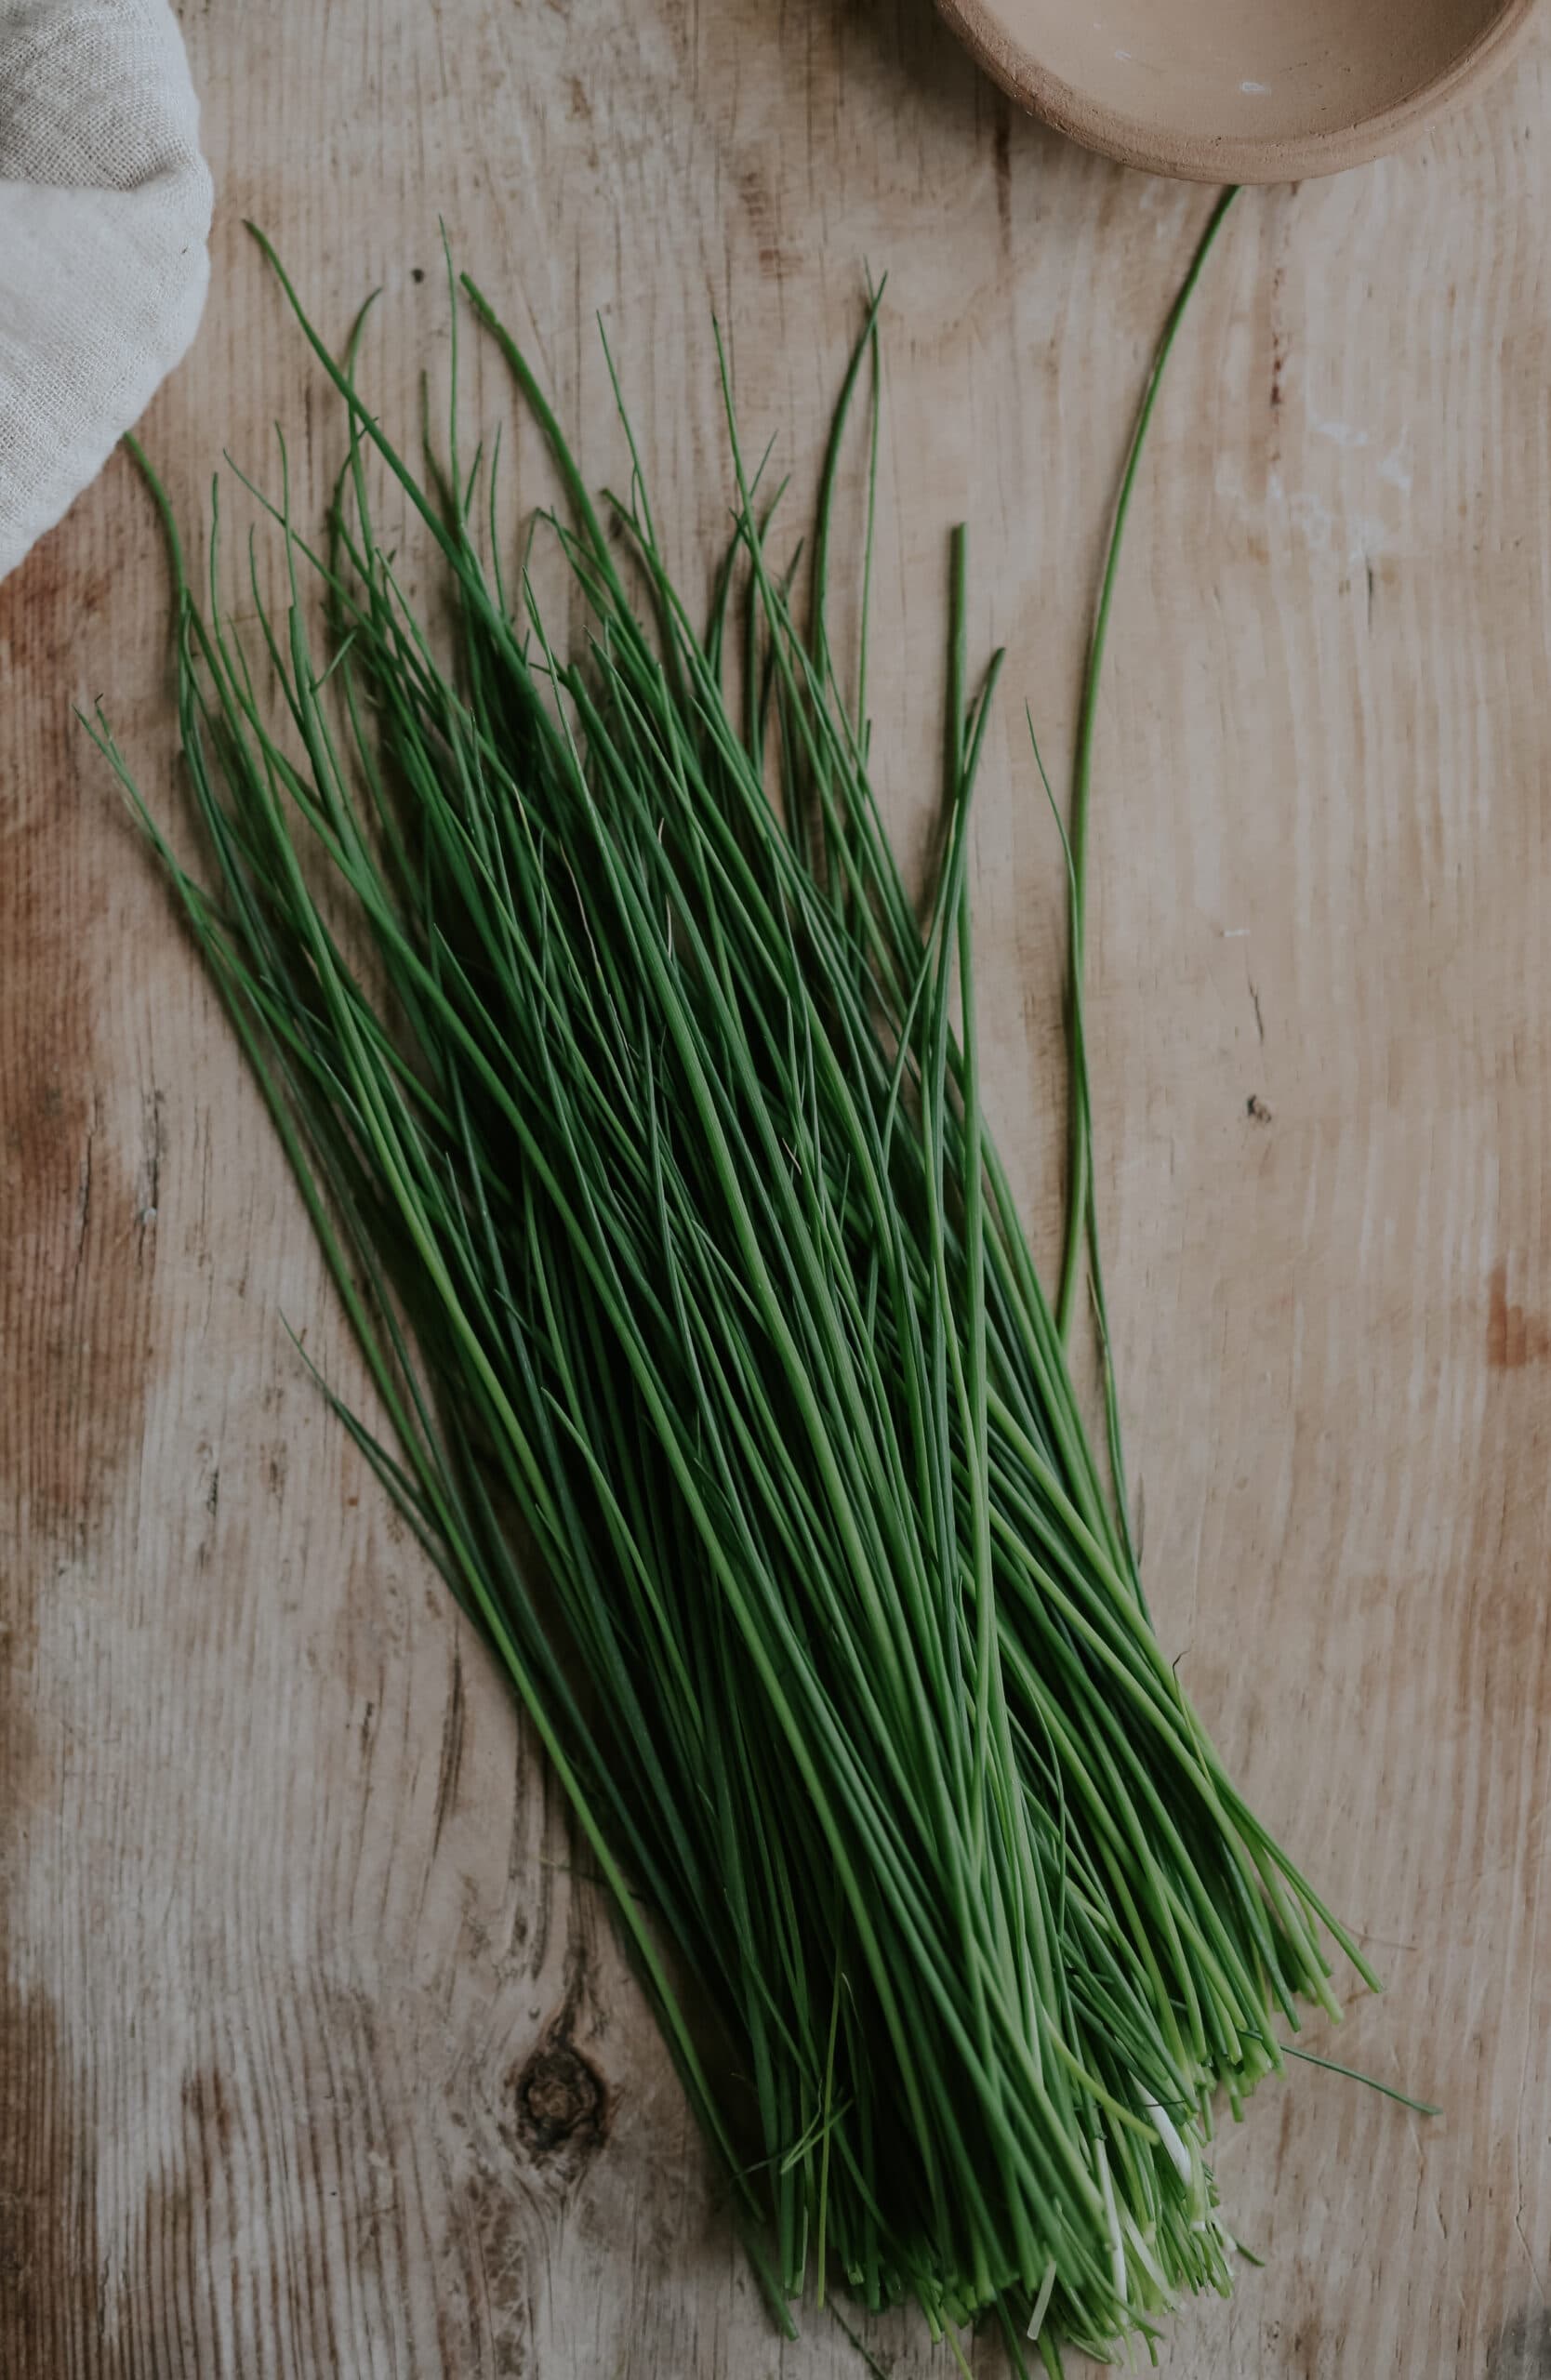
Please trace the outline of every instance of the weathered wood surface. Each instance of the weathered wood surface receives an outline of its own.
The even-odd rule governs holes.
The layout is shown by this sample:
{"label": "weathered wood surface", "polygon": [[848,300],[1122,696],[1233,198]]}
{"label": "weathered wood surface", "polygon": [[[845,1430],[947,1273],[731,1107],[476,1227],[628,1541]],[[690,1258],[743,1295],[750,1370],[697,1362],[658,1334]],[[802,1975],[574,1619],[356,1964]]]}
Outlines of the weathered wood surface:
{"label": "weathered wood surface", "polygon": [[[1246,196],[1231,222],[1169,390],[1143,484],[1120,610],[1101,750],[1091,1025],[1100,1187],[1151,1593],[1171,1648],[1253,1798],[1372,1943],[1393,1986],[1355,2009],[1340,2054],[1446,2103],[1428,2124],[1313,2071],[1266,2091],[1220,2170],[1239,2233],[1268,2259],[1232,2306],[1188,2310],[1162,2366],[1191,2380],[1513,2380],[1551,2370],[1551,36],[1502,87],[1408,157],[1326,185]],[[829,2379],[864,2368],[829,2315],[784,2348],[770,2334],[662,2056],[590,1887],[572,1875],[557,1800],[479,1648],[332,1427],[286,1342],[284,1313],[347,1384],[357,1379],[283,1162],[193,961],[69,711],[102,694],[150,783],[173,800],[162,577],[152,521],[122,461],[0,593],[0,2372],[7,2380],[542,2374],[542,2380]],[[239,227],[271,230],[331,333],[381,281],[370,369],[387,409],[411,420],[416,371],[445,347],[436,217],[543,364],[599,477],[618,466],[592,325],[600,308],[627,372],[661,517],[694,556],[722,511],[709,312],[730,320],[749,422],[809,463],[856,308],[864,263],[891,271],[878,653],[895,812],[908,830],[935,750],[945,533],[974,524],[976,637],[1012,649],[974,851],[1000,1135],[1047,1236],[1056,1185],[1058,859],[1018,726],[1026,694],[1057,767],[1069,750],[1078,644],[1144,359],[1208,201],[1071,152],[1013,114],[911,0],[267,0],[183,13],[220,189],[214,296],[199,348],[149,419],[186,509],[223,444],[260,459],[278,415],[314,496],[338,450],[298,341]],[[951,2369],[901,2320],[868,2334],[895,2380]]]}

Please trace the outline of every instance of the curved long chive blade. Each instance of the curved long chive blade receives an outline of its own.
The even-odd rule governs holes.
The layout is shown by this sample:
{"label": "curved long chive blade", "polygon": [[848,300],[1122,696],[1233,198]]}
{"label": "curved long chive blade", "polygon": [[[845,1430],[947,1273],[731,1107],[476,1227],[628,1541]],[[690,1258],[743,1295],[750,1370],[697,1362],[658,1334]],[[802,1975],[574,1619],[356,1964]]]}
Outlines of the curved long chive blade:
{"label": "curved long chive blade", "polygon": [[[378,1396],[387,1435],[324,1393],[509,1673],[575,1810],[779,2320],[834,2287],[873,2308],[910,2300],[936,2338],[986,2317],[1058,2371],[1059,2345],[1146,2342],[1182,2294],[1230,2285],[1207,2152],[1213,2094],[1238,2104],[1283,2058],[1273,2025],[1302,1998],[1330,2005],[1328,1943],[1352,1946],[1235,1793],[1149,1623],[1123,1514],[1110,1509],[1065,1358],[1070,1298],[1045,1299],[985,1112],[974,960],[971,807],[1000,656],[971,697],[964,539],[954,541],[941,878],[923,920],[908,900],[871,777],[864,664],[832,653],[826,570],[842,547],[846,411],[868,371],[863,615],[877,474],[879,293],[871,298],[825,457],[802,621],[759,470],[747,470],[723,350],[734,524],[703,633],[662,546],[629,422],[630,502],[607,526],[533,370],[483,294],[459,284],[550,449],[570,518],[550,522],[586,632],[565,652],[535,604],[524,553],[501,567],[494,467],[408,463],[363,396],[361,324],[337,361],[262,244],[340,405],[342,463],[324,536],[302,538],[288,485],[259,506],[284,561],[285,619],[251,586],[268,677],[253,675],[218,598],[196,602],[160,487],[177,589],[179,716],[204,866],[183,866],[101,721],[94,728],[175,891],[269,1104]],[[414,603],[378,521],[406,511],[427,537],[441,583]],[[1081,747],[1084,771],[1120,532],[1181,296],[1144,406],[1107,562]],[[1080,998],[1085,774],[1068,855],[1075,1003]],[[1079,1005],[1071,1082],[1084,1165],[1091,1135]],[[1074,1184],[1072,1246],[1096,1253],[1086,1175]],[[1111,1468],[1124,1494],[1111,1385]]]}
{"label": "curved long chive blade", "polygon": [[1283,2042],[1280,2045],[1282,2054],[1359,2083],[1414,2113],[1428,2118],[1436,2118],[1445,2112],[1440,2106],[1417,2099],[1367,2073]]}
{"label": "curved long chive blade", "polygon": [[[1085,950],[1088,833],[1099,694],[1124,535],[1143,455],[1169,362],[1190,303],[1238,190],[1230,185],[1218,197],[1167,321],[1142,398],[1121,476],[1106,552],[1085,670],[1075,754],[1069,833],[1072,906],[1068,949],[1068,1025],[1075,1036],[1079,1033]],[[1097,1240],[1092,1205],[1092,1123],[1085,1055],[1074,1050],[1068,1086],[1069,1141],[1067,1209],[1056,1309],[1063,1342],[1070,1342],[1083,1257],[1092,1250],[1101,1332],[1107,1351],[1108,1336],[1096,1265]]]}

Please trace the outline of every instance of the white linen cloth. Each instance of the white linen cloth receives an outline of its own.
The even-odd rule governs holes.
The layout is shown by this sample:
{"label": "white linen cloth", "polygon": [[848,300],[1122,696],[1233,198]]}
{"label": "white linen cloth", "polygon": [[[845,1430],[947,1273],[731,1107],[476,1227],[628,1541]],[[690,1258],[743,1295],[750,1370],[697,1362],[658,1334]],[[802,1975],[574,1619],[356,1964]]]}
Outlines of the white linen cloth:
{"label": "white linen cloth", "polygon": [[198,111],[181,38],[167,0],[0,0],[0,579],[69,508],[193,339],[207,286],[211,182],[198,145]]}

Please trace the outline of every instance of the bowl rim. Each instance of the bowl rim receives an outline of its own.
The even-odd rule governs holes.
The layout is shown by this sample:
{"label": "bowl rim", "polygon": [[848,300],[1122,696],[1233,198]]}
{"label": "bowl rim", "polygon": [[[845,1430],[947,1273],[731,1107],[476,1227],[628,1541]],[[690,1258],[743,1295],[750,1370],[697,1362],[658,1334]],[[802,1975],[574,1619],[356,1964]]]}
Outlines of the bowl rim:
{"label": "bowl rim", "polygon": [[1271,184],[1313,178],[1370,162],[1418,135],[1505,69],[1539,14],[1540,0],[1504,0],[1494,16],[1446,67],[1409,96],[1348,126],[1279,139],[1172,132],[1094,99],[1048,70],[1013,40],[988,0],[935,0],[940,14],[987,72],[1018,103],[1077,142],[1126,165],[1171,178],[1215,183]]}

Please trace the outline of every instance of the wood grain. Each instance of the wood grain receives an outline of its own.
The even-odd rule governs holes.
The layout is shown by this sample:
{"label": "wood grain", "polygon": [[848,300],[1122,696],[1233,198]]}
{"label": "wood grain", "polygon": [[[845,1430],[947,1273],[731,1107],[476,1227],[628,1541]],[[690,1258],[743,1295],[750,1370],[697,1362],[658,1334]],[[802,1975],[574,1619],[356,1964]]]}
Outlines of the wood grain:
{"label": "wood grain", "polygon": [[[1359,1923],[1392,1985],[1357,2007],[1338,2054],[1446,2104],[1429,2125],[1332,2077],[1302,2071],[1221,2144],[1235,2228],[1266,2261],[1235,2301],[1186,2309],[1160,2355],[1188,2380],[1529,2380],[1551,2368],[1551,36],[1543,29],[1514,74],[1405,157],[1239,203],[1173,375],[1142,485],[1118,617],[1100,752],[1091,1027],[1103,1214],[1135,1484],[1155,1608],[1250,1798]],[[7,2380],[840,2380],[865,2368],[829,2314],[795,2347],[772,2337],[661,2052],[505,1693],[330,1423],[284,1332],[359,1384],[282,1159],[192,959],[71,717],[106,699],[155,793],[175,803],[156,537],[121,460],[0,593],[0,2372]],[[436,218],[534,347],[596,476],[618,470],[593,316],[602,311],[686,562],[709,549],[723,504],[709,317],[729,324],[750,426],[809,467],[853,326],[865,265],[890,271],[877,705],[892,816],[915,849],[935,747],[946,532],[974,524],[974,636],[1011,647],[974,848],[991,1104],[1039,1234],[1048,1247],[1058,1187],[1058,860],[1017,711],[1027,694],[1059,772],[1068,756],[1079,654],[1104,521],[1148,350],[1207,196],[1107,167],[1014,115],[916,0],[186,0],[185,23],[220,190],[210,313],[197,349],[146,426],[186,514],[224,446],[261,463],[277,416],[314,498],[337,458],[320,391],[239,226],[262,220],[332,336],[379,281],[369,369],[384,410],[412,422],[418,372],[445,366]],[[902,2320],[869,2327],[893,2380],[948,2373]],[[488,360],[471,355],[471,416],[500,399]]]}

